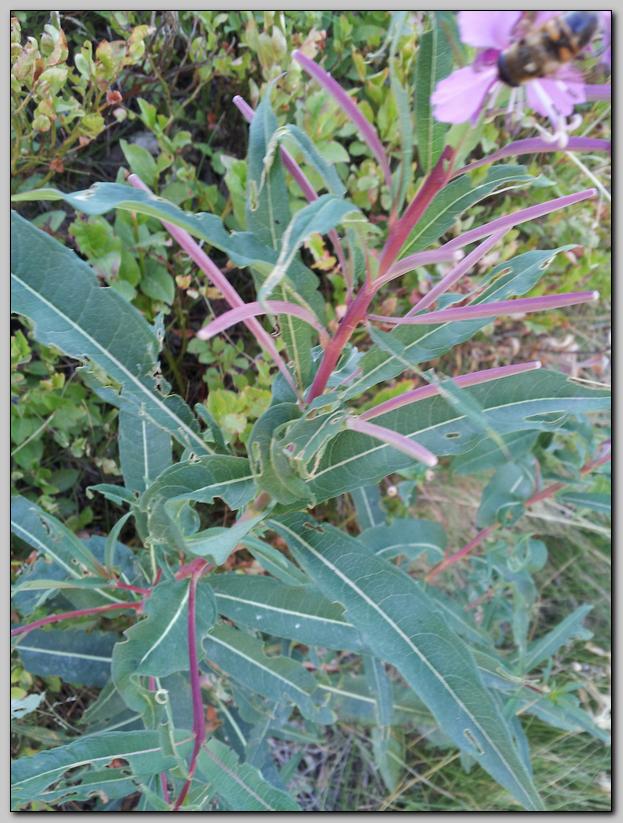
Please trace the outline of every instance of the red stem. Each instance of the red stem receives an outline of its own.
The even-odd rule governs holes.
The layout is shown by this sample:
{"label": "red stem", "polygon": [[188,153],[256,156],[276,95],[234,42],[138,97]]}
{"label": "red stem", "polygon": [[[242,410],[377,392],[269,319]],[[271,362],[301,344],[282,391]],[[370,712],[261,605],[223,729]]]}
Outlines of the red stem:
{"label": "red stem", "polygon": [[66,612],[48,616],[39,620],[11,630],[11,636],[15,636],[23,634],[42,626],[70,619],[77,618],[90,615],[99,614],[115,610],[126,609],[140,609],[143,605],[142,601],[133,603],[118,603]]}
{"label": "red stem", "polygon": [[378,276],[382,277],[387,271],[395,260],[413,228],[421,217],[433,198],[450,179],[455,151],[447,145],[435,166],[424,180],[413,199],[402,216],[390,231],[389,236],[381,253]]}
{"label": "red stem", "polygon": [[[429,571],[425,578],[428,583],[439,574],[458,562],[468,555],[492,533],[500,527],[501,523],[495,523],[482,530],[467,544],[454,554],[447,557]],[[527,507],[535,503],[553,496],[566,486],[568,482],[557,482],[536,493],[525,501],[524,506]],[[607,462],[611,459],[610,444],[609,440],[602,444],[607,450],[596,458],[586,463],[580,470],[581,475],[587,474],[598,466]]]}
{"label": "red stem", "polygon": [[419,219],[435,195],[446,183],[450,175],[455,151],[446,146],[438,162],[426,178],[402,217],[391,231],[380,256],[380,267],[377,277],[373,282],[368,275],[365,283],[349,306],[334,337],[327,346],[311,387],[306,398],[308,403],[323,392],[345,346],[348,342],[356,326],[366,318],[368,308],[377,290],[375,284],[387,271],[394,261],[407,238],[412,228]]}

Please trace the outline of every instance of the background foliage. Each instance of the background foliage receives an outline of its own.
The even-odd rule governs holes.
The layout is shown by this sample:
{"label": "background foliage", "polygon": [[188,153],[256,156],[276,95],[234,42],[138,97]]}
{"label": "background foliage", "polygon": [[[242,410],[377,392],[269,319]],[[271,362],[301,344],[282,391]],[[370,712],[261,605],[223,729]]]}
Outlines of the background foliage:
{"label": "background foliage", "polygon": [[[349,198],[379,227],[390,204],[378,165],[346,116],[289,57],[294,47],[319,60],[346,88],[358,88],[358,101],[393,158],[419,174],[435,163],[435,135],[418,134],[421,152],[404,157],[394,96],[385,93],[387,81],[399,82],[418,105],[418,50],[426,49],[426,18],[420,13],[394,53],[388,38],[391,16],[384,12],[17,12],[12,27],[12,193],[19,194],[46,185],[73,192],[97,180],[122,182],[130,170],[184,211],[216,213],[230,231],[245,224],[248,128],[230,101],[238,93],[256,107],[269,82],[275,81],[272,103],[279,124],[295,123],[312,138],[322,158],[335,166]],[[478,623],[501,645],[514,642],[522,653],[570,614],[577,619],[555,650],[544,679],[570,711],[584,709],[593,738],[572,726],[552,727],[542,713],[531,714],[524,727],[548,810],[597,810],[609,807],[606,737],[609,684],[609,531],[600,508],[609,491],[609,476],[603,466],[576,496],[545,504],[513,525],[515,565],[503,555],[510,531],[504,522],[498,549],[456,577]],[[238,326],[206,342],[194,336],[209,314],[225,310],[221,293],[207,283],[157,219],[124,210],[89,216],[61,202],[24,204],[19,211],[88,262],[99,279],[140,312],[162,345],[163,377],[190,407],[201,404],[234,455],[242,455],[254,425],[270,405],[274,376],[260,346]],[[509,808],[506,794],[453,750],[416,705],[404,707],[416,730],[404,739],[397,723],[366,715],[365,682],[384,676],[390,693],[399,686],[352,652],[327,653],[313,663],[331,688],[339,671],[352,693],[337,726],[318,726],[318,707],[307,698],[296,703],[304,722],[266,731],[250,761],[293,792],[303,809],[480,810],[484,791],[490,810]],[[120,510],[114,500],[88,490],[98,484],[116,484],[132,470],[123,465],[123,415],[92,387],[97,377],[57,350],[36,341],[29,324],[16,317],[12,337],[12,483],[15,494],[62,520],[101,559]],[[440,359],[441,370],[452,375],[495,366],[517,355],[588,380],[609,382],[610,204],[602,197],[597,204],[555,214],[509,231],[496,257],[482,261],[482,269],[535,249],[564,249],[551,272],[530,294],[586,288],[601,290],[598,306],[489,322],[471,339]],[[489,467],[473,478],[457,459],[431,477],[421,465],[388,477],[367,500],[348,494],[316,506],[315,516],[348,532],[364,531],[373,545],[385,520],[398,532],[404,518],[443,522],[448,545],[465,544],[466,521],[475,529],[489,526],[510,501],[522,515],[522,500],[497,500],[501,480]],[[62,679],[44,666],[41,650],[94,648],[105,659],[108,637],[89,621],[71,631],[29,633],[30,651],[14,656],[11,696],[16,700],[12,742],[15,756],[32,754],[63,743],[88,744],[85,732],[107,724],[97,667]],[[525,158],[526,171],[543,184],[530,191],[531,203],[571,193],[592,184],[564,152]],[[594,437],[580,427],[553,435],[541,434],[532,452],[554,477],[580,468],[590,457]],[[318,234],[305,243],[305,260],[322,278],[329,330],[335,330],[345,297],[331,248]],[[136,787],[120,773],[93,796],[33,801],[31,809],[122,809],[137,804]],[[220,726],[233,749],[214,755],[233,758],[235,729],[257,734],[258,700],[230,683],[244,712],[228,716],[228,694],[213,687]],[[295,565],[251,543],[235,556],[216,596],[222,607],[237,570],[258,571],[257,560],[285,564],[277,576],[284,584],[300,585]],[[383,314],[403,314],[428,285],[420,268],[384,291]],[[477,158],[514,138],[501,118],[465,137],[455,128],[466,156]],[[479,202],[450,228],[450,236],[510,211],[511,191]],[[609,138],[609,103],[597,102],[585,113],[582,134]],[[16,581],[23,582],[42,561],[18,535],[12,560]],[[365,395],[363,409],[412,388],[414,380],[403,377]],[[247,277],[215,249],[211,253],[245,299],[254,299]],[[263,636],[306,677],[282,625]],[[603,185],[608,185],[608,159],[597,155],[581,158]],[[14,604],[19,613],[39,616],[35,593],[22,592]],[[417,174],[403,175],[406,202],[414,195]],[[287,180],[293,210],[304,203],[294,182]],[[227,524],[225,507],[213,511],[211,526]],[[446,545],[434,534],[430,556],[432,563]],[[317,168],[304,166],[313,185],[322,184]],[[207,755],[200,768],[209,781],[214,762]],[[119,616],[105,623],[114,632],[128,624]],[[172,583],[163,611],[179,602]],[[227,671],[213,639],[209,656]],[[125,529],[124,544],[139,545],[138,536]],[[175,725],[187,727],[181,698]],[[162,674],[173,694],[178,673]],[[410,569],[422,571],[422,555],[414,554]],[[595,605],[588,615],[577,612],[586,601]],[[600,417],[599,432],[607,435],[607,419]],[[352,649],[342,636],[334,648]],[[79,608],[80,591],[68,599]]]}

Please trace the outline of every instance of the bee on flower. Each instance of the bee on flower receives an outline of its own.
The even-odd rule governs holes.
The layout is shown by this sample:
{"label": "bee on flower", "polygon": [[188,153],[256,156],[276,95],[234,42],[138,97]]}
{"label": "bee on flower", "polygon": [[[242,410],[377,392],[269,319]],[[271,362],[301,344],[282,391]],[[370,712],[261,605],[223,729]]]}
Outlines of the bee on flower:
{"label": "bee on flower", "polygon": [[581,119],[573,109],[594,95],[601,96],[601,86],[586,86],[581,72],[571,62],[589,49],[596,34],[601,29],[608,56],[604,53],[602,61],[607,63],[609,58],[609,38],[610,12],[580,12],[464,11],[457,14],[461,41],[479,50],[475,60],[468,66],[457,70],[438,83],[431,99],[435,116],[439,121],[451,123],[476,122],[483,111],[493,107],[502,88],[510,88],[508,113],[518,116],[527,108],[550,120],[552,132],[535,122],[536,127],[544,138],[564,148],[568,141],[568,134],[579,126]]}

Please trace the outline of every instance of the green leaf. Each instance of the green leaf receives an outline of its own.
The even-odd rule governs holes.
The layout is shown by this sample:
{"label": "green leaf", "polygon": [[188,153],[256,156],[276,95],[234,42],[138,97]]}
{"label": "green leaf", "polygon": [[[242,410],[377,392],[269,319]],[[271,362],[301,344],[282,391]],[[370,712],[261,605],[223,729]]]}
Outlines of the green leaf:
{"label": "green leaf", "polygon": [[175,765],[175,757],[163,754],[159,734],[155,731],[111,732],[110,733],[76,740],[67,745],[21,758],[14,762],[12,768],[12,799],[17,804],[24,804],[32,800],[36,800],[47,787],[59,781],[66,772],[79,768],[103,768],[116,759],[126,760],[133,771],[140,775],[156,774]]}
{"label": "green leaf", "polygon": [[333,149],[337,154],[337,161],[348,162],[348,155],[340,144],[336,143],[325,144],[325,148],[330,150],[324,152],[324,156],[316,148],[314,144],[306,134],[296,126],[289,124],[277,130],[275,134],[276,139],[290,138],[302,153],[306,163],[317,171],[326,186],[328,192],[338,197],[344,196],[346,189],[339,176],[331,164],[325,158]]}
{"label": "green leaf", "polygon": [[429,520],[408,518],[400,518],[392,521],[391,525],[378,525],[367,529],[359,535],[359,540],[377,555],[386,559],[391,559],[403,555],[410,559],[414,559],[424,552],[428,552],[428,562],[436,562],[443,558],[444,550],[447,544],[447,537],[443,528],[440,524]]}
{"label": "green leaf", "polygon": [[176,549],[204,556],[210,553],[217,564],[222,563],[236,545],[258,521],[258,518],[250,518],[237,526],[228,529],[217,527],[198,532],[199,521],[190,508],[190,502],[211,504],[216,497],[223,499],[231,509],[238,510],[251,500],[255,492],[254,480],[247,459],[235,457],[215,455],[191,461],[183,461],[166,469],[141,497],[137,506],[147,517],[152,545],[166,552]]}
{"label": "green leaf", "polygon": [[157,363],[159,344],[157,337],[139,312],[112,289],[100,287],[92,270],[71,251],[15,213],[12,213],[12,310],[29,317],[35,325],[35,337],[39,342],[59,348],[69,356],[93,362],[122,387],[120,402],[130,405],[136,414],[143,415],[197,453],[204,454],[210,451],[197,432],[197,425],[189,409],[178,396],[163,397],[156,390],[153,375]]}
{"label": "green leaf", "polygon": [[[14,496],[11,501],[11,531],[38,551],[44,554],[60,567],[68,578],[83,579],[82,567],[91,569],[97,573],[101,568],[86,545],[57,521],[35,504],[21,496]],[[96,593],[106,602],[122,602],[121,598],[97,588]],[[88,567],[84,567],[83,562],[88,555],[89,559]]]}
{"label": "green leaf", "polygon": [[251,535],[246,535],[241,542],[266,571],[282,582],[289,586],[299,586],[306,585],[309,581],[306,575],[281,552],[269,544]]}
{"label": "green leaf", "polygon": [[360,529],[367,530],[376,526],[380,527],[380,531],[384,533],[385,531],[386,514],[383,508],[381,495],[377,485],[371,485],[352,490],[351,494],[357,513],[357,521]]}
{"label": "green leaf", "polygon": [[233,750],[213,737],[202,748],[197,761],[198,770],[214,787],[217,793],[227,804],[229,808],[238,812],[271,812],[300,811],[298,804],[286,793],[274,787],[263,778],[258,770],[246,763],[241,763]]}
{"label": "green leaf", "polygon": [[[490,468],[494,468],[507,462],[508,458],[499,448],[496,444],[489,441],[482,441],[465,454],[459,455],[453,459],[452,464],[453,471],[460,475],[474,474]],[[518,458],[525,457],[531,450],[538,437],[538,433],[530,432],[519,432],[514,434],[508,435],[503,438],[506,451],[511,458]]]}
{"label": "green leaf", "polygon": [[156,162],[148,150],[138,145],[129,143],[125,140],[121,139],[119,143],[125,158],[129,165],[131,170],[141,178],[148,186],[152,187],[156,184],[158,176],[158,170]]}
{"label": "green leaf", "polygon": [[[126,641],[117,644],[113,652],[112,671],[113,682],[129,708],[145,716],[154,710],[153,694],[142,679],[151,676],[161,677],[189,669],[188,636],[188,614],[189,580],[170,580],[157,584],[144,606],[144,617],[125,632]],[[207,633],[216,619],[216,607],[211,590],[207,583],[201,581],[197,588],[196,617],[196,628],[198,643]]]}
{"label": "green leaf", "polygon": [[140,417],[122,409],[119,414],[118,442],[120,462],[126,487],[131,490],[142,492],[167,468],[171,465],[171,438],[169,434],[153,424],[146,417]]}
{"label": "green leaf", "polygon": [[[556,430],[567,415],[603,410],[609,407],[608,391],[589,389],[556,372],[543,370],[515,375],[470,388],[466,390],[479,404],[492,428],[503,435],[524,430],[541,431]],[[406,468],[412,464],[411,458],[368,436],[349,431],[338,434],[329,444],[308,487],[318,502],[349,491],[366,483],[376,482],[393,472]],[[453,409],[442,397],[433,397],[382,415],[374,421],[411,438],[438,456],[463,453],[473,448],[481,436],[471,421]]]}
{"label": "green leaf", "polygon": [[[247,190],[246,213],[247,226],[253,233],[254,239],[269,249],[270,267],[254,265],[254,270],[262,275],[259,282],[277,266],[284,263],[279,252],[283,234],[290,222],[289,198],[276,138],[277,121],[270,105],[270,93],[273,84],[269,84],[255,113],[250,127],[247,163]],[[282,322],[282,334],[286,347],[292,358],[299,385],[306,385],[311,377],[312,363],[311,359],[312,333],[309,327],[301,321],[285,315]],[[287,267],[289,274],[288,281],[279,288],[277,295],[280,299],[290,300],[288,282],[295,291],[322,320],[324,308],[320,296],[317,292],[317,279],[301,262],[293,248]],[[256,288],[261,289],[256,279]]]}
{"label": "green leaf", "polygon": [[522,666],[526,673],[556,654],[561,647],[575,638],[586,640],[591,638],[593,634],[582,625],[586,616],[592,609],[592,605],[582,605],[564,619],[553,629],[544,636],[531,644],[528,648],[527,654],[522,661]]}
{"label": "green leaf", "polygon": [[[492,321],[485,319],[432,325],[406,325],[395,329],[390,333],[375,332],[389,344],[385,348],[375,347],[366,353],[360,363],[361,375],[350,382],[343,396],[349,398],[355,397],[372,386],[395,377],[403,371],[407,362],[412,366],[434,359],[469,339]],[[478,285],[485,288],[472,303],[492,302],[526,294],[536,285],[543,276],[547,267],[556,255],[569,247],[562,247],[554,250],[527,252],[497,266],[488,273]]]}
{"label": "green leaf", "polygon": [[415,101],[416,131],[418,154],[422,170],[426,173],[435,165],[444,147],[444,137],[448,127],[434,119],[430,100],[438,82],[450,73],[453,61],[451,49],[443,30],[432,16],[432,29],[422,35],[418,48],[415,75]]}
{"label": "green leaf", "polygon": [[363,646],[360,635],[344,617],[342,607],[327,600],[315,590],[299,586],[287,586],[268,577],[233,574],[220,574],[212,577],[211,581],[219,613],[241,625],[277,636],[291,639],[305,644],[336,649],[360,650]]}
{"label": "green leaf", "polygon": [[[269,407],[256,422],[250,434],[247,446],[252,470],[258,487],[270,493],[277,502],[288,505],[298,503],[304,504],[310,500],[310,494],[306,484],[296,475],[287,458],[272,448],[278,432],[283,431],[287,423],[300,418],[301,411],[295,403],[278,403]],[[275,457],[279,461],[275,466]]]}
{"label": "green leaf", "polygon": [[359,211],[353,204],[330,194],[325,194],[302,208],[297,212],[289,223],[281,239],[279,256],[273,269],[263,283],[258,295],[258,301],[266,300],[287,275],[297,252],[306,240],[314,233],[325,234],[340,223],[344,222],[347,215]]}
{"label": "green leaf", "polygon": [[610,516],[611,512],[611,496],[605,493],[589,492],[578,492],[570,491],[558,496],[558,499],[565,504],[570,504],[575,507],[582,509],[588,509],[604,515]]}
{"label": "green leaf", "polygon": [[514,188],[525,187],[535,183],[536,178],[528,174],[524,166],[505,164],[491,167],[484,178],[475,183],[469,175],[462,175],[445,186],[434,198],[414,228],[401,251],[401,256],[428,248],[452,227],[457,219],[466,209],[492,194],[501,187]]}
{"label": "green leaf", "polygon": [[117,639],[116,635],[98,631],[88,632],[71,629],[48,629],[29,632],[17,647],[24,666],[30,673],[41,677],[58,676],[65,682],[78,685],[102,687],[106,684],[110,676],[110,668],[113,648]]}
{"label": "green leaf", "polygon": [[535,491],[533,475],[525,465],[516,463],[508,463],[499,467],[483,491],[476,519],[476,524],[479,529],[497,522],[507,526],[512,525],[524,512],[523,502]]}
{"label": "green leaf", "polygon": [[286,540],[297,558],[325,595],[344,604],[349,618],[362,634],[372,652],[396,667],[437,719],[441,728],[459,747],[473,757],[527,809],[540,809],[543,805],[514,746],[510,732],[493,699],[483,684],[470,652],[436,612],[433,603],[413,579],[373,554],[357,540],[326,524],[319,525],[304,515],[290,515],[269,523]]}
{"label": "green leaf", "polygon": [[210,632],[203,644],[207,658],[230,676],[248,688],[276,702],[285,697],[298,706],[302,713],[312,721],[325,724],[332,722],[333,716],[326,706],[326,698],[318,690],[316,680],[301,664],[287,657],[275,656],[268,657],[265,653],[263,644],[253,637],[226,625],[219,625]]}

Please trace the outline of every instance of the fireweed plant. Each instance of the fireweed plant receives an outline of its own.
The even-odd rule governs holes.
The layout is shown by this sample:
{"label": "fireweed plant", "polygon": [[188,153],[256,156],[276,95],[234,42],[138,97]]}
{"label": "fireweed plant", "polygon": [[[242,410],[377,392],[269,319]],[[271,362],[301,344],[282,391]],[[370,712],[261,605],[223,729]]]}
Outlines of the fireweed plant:
{"label": "fireweed plant", "polygon": [[[102,689],[80,720],[81,737],[14,762],[13,806],[89,801],[95,809],[116,810],[124,797],[138,795],[136,810],[195,810],[280,811],[301,809],[291,785],[298,759],[279,769],[271,756],[272,739],[313,743],[327,725],[343,720],[368,724],[380,777],[392,791],[403,774],[405,737],[411,732],[460,750],[466,764],[479,764],[508,794],[508,808],[542,809],[520,716],[533,715],[556,727],[608,739],[572,694],[549,686],[548,663],[565,643],[588,634],[582,622],[590,606],[581,606],[547,634],[530,639],[530,610],[537,594],[531,575],[547,562],[546,545],[528,534],[519,539],[511,527],[530,505],[564,492],[585,493],[587,474],[607,468],[609,445],[584,415],[608,409],[608,392],[527,361],[503,365],[449,378],[431,364],[502,316],[558,309],[597,300],[595,291],[526,297],[566,248],[527,251],[477,274],[477,268],[513,228],[593,199],[593,188],[518,209],[457,234],[452,229],[463,212],[496,192],[528,188],[537,182],[522,165],[495,162],[512,156],[556,151],[546,139],[522,139],[462,167],[460,146],[445,144],[446,127],[432,119],[430,94],[416,97],[417,136],[411,131],[412,111],[393,68],[390,82],[401,113],[402,157],[409,169],[415,137],[422,176],[408,201],[404,167],[393,168],[379,137],[355,101],[320,65],[297,51],[293,57],[352,121],[379,166],[391,201],[385,233],[346,199],[343,181],[305,133],[294,125],[278,126],[267,89],[255,111],[240,97],[233,101],[249,125],[245,227],[230,233],[216,214],[190,214],[151,192],[137,176],[68,194],[45,188],[18,195],[15,200],[63,200],[88,216],[121,210],[158,219],[230,306],[196,332],[204,341],[242,323],[275,366],[272,400],[242,447],[228,444],[203,403],[192,409],[171,391],[159,368],[164,322],[152,326],[113,289],[101,286],[87,262],[15,212],[12,219],[13,310],[31,322],[36,339],[82,361],[81,376],[97,395],[117,408],[123,485],[101,484],[90,489],[124,511],[108,536],[79,537],[24,497],[13,499],[12,529],[38,556],[15,584],[14,608],[22,621],[11,631],[25,667],[35,674],[59,674],[68,682]],[[459,474],[492,471],[477,514],[478,533],[462,548],[448,548],[443,523],[409,517],[410,494],[441,461]],[[344,281],[345,309],[332,326],[317,276],[303,261],[301,246],[317,234],[327,238]],[[379,294],[409,272],[443,265],[443,273],[404,317],[387,316],[375,308]],[[434,41],[443,34],[435,22],[420,44],[419,84],[431,91],[442,76]],[[201,244],[250,272],[257,299],[246,302]],[[357,514],[347,531],[325,521],[321,504],[350,494]],[[403,516],[389,520],[377,485],[390,474],[404,500]],[[421,385],[374,403],[378,388],[405,373],[416,376]],[[571,136],[568,152],[602,152],[610,148],[604,140]],[[293,177],[308,203],[291,215],[285,175]],[[467,606],[480,595],[483,602],[480,622]],[[455,290],[469,274],[469,289]],[[452,596],[442,585],[454,579]]]}

